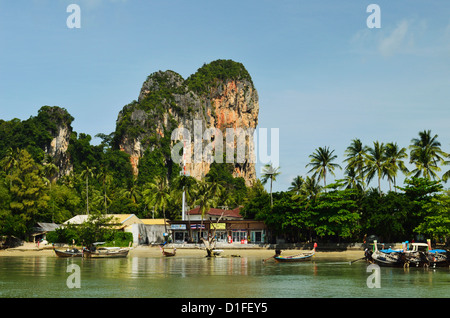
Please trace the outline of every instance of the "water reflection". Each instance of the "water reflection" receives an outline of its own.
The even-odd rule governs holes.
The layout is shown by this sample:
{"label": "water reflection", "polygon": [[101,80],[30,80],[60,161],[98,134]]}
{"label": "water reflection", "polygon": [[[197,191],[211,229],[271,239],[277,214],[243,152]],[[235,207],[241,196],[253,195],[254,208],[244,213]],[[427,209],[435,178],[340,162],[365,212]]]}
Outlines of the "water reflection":
{"label": "water reflection", "polygon": [[[61,258],[45,256],[41,257],[0,257],[0,297],[217,297],[221,298],[240,297],[418,297],[450,297],[448,275],[450,270],[446,268],[434,269],[412,268],[381,268],[381,289],[368,289],[366,282],[368,274],[364,263],[350,265],[346,262],[328,261],[324,259],[304,263],[280,264],[273,262],[264,262],[256,257],[216,258],[194,257],[130,257],[122,259],[103,259]],[[80,265],[81,275],[81,289],[68,289],[66,282],[69,275],[66,267],[71,264]]]}

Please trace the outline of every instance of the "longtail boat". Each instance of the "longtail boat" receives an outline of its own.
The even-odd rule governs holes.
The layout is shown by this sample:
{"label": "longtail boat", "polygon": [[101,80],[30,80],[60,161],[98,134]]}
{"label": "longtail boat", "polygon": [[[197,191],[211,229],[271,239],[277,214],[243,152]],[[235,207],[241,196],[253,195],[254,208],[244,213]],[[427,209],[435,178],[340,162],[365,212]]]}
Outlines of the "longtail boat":
{"label": "longtail boat", "polygon": [[168,251],[167,251],[162,247],[160,247],[160,248],[162,252],[163,256],[170,257],[175,256],[176,254],[176,248],[174,248],[172,252]]}
{"label": "longtail boat", "polygon": [[386,249],[378,250],[377,242],[375,239],[374,244],[374,250],[371,256],[371,261],[379,265],[384,266],[402,266],[405,264],[406,258],[405,254],[403,250],[394,250],[390,248]]}
{"label": "longtail boat", "polygon": [[93,243],[93,245],[88,249],[84,249],[83,252],[83,257],[88,258],[122,258],[127,257],[128,254],[130,249],[129,248],[111,247],[102,247],[98,248],[95,246],[106,243],[104,242],[96,242],[98,243]]}
{"label": "longtail boat", "polygon": [[55,254],[59,257],[82,257],[83,253],[77,249],[75,248],[71,249],[68,249],[64,251],[60,250],[54,249]]}
{"label": "longtail boat", "polygon": [[430,267],[439,267],[450,266],[450,251],[442,249],[432,249],[431,246],[431,242],[428,238],[427,243],[428,247],[428,251],[426,252],[425,253],[426,259]]}
{"label": "longtail boat", "polygon": [[123,258],[128,256],[129,250],[128,248],[98,248],[100,249],[92,250],[84,250],[83,255],[83,257],[88,258]]}
{"label": "longtail boat", "polygon": [[[278,262],[300,262],[305,261],[313,259],[312,258],[315,254],[315,250],[317,246],[317,243],[314,243],[314,248],[310,251],[295,255],[291,256],[280,256],[280,254],[277,255],[273,258]],[[281,253],[281,252],[282,251],[278,252]]]}

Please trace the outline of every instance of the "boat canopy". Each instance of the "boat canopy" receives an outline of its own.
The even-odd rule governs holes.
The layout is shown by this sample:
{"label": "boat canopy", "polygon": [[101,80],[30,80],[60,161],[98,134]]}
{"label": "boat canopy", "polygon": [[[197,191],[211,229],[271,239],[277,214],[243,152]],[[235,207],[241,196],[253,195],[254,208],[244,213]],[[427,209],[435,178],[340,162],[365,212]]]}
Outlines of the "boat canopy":
{"label": "boat canopy", "polygon": [[445,253],[448,251],[441,249],[433,249],[435,250],[430,250],[427,252],[432,253]]}
{"label": "boat canopy", "polygon": [[401,250],[394,250],[390,248],[386,249],[379,250],[381,251],[379,252],[388,253],[395,253],[404,252]]}

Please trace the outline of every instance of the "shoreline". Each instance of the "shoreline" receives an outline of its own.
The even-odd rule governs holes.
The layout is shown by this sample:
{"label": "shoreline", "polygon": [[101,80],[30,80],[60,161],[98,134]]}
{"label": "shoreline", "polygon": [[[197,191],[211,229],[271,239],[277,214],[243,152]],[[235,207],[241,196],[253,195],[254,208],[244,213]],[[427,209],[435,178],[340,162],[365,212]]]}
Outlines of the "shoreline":
{"label": "shoreline", "polygon": [[[37,248],[33,246],[34,247],[20,247],[0,250],[0,257],[35,257],[37,256],[56,257],[52,247]],[[216,248],[223,250],[221,257],[231,257],[233,256],[259,258],[266,259],[274,255],[274,249],[262,248]],[[351,260],[365,256],[364,255],[364,251],[354,249],[338,251],[322,251],[318,249],[315,255],[316,259],[325,258],[345,258]],[[131,249],[128,257],[163,257],[159,246],[138,246]],[[176,257],[205,257],[206,253],[205,249],[200,247],[188,248],[177,248],[177,252]],[[306,250],[294,249],[282,249],[282,255],[288,256],[298,254]],[[167,247],[166,250],[172,250],[172,247]],[[62,247],[64,250],[68,247]]]}

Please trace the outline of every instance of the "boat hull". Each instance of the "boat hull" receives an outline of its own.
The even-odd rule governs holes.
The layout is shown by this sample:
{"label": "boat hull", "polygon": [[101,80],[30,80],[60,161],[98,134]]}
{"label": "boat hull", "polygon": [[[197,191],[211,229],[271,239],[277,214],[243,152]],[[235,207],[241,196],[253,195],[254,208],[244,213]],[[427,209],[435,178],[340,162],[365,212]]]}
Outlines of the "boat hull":
{"label": "boat hull", "polygon": [[83,253],[83,257],[88,258],[124,258],[128,256],[129,251],[127,248],[126,250],[110,251],[86,251]]}
{"label": "boat hull", "polygon": [[78,252],[69,250],[63,251],[54,249],[55,254],[59,257],[67,258],[72,257],[82,257],[83,253],[79,251]]}
{"label": "boat hull", "polygon": [[378,252],[374,252],[371,256],[371,259],[377,264],[381,266],[396,267],[400,267],[404,265],[406,260],[403,254],[401,253],[385,253],[377,251]]}
{"label": "boat hull", "polygon": [[313,251],[312,253],[308,253],[291,256],[283,257],[285,256],[277,256],[273,258],[278,262],[286,263],[299,262],[307,261],[311,260],[315,253]]}

